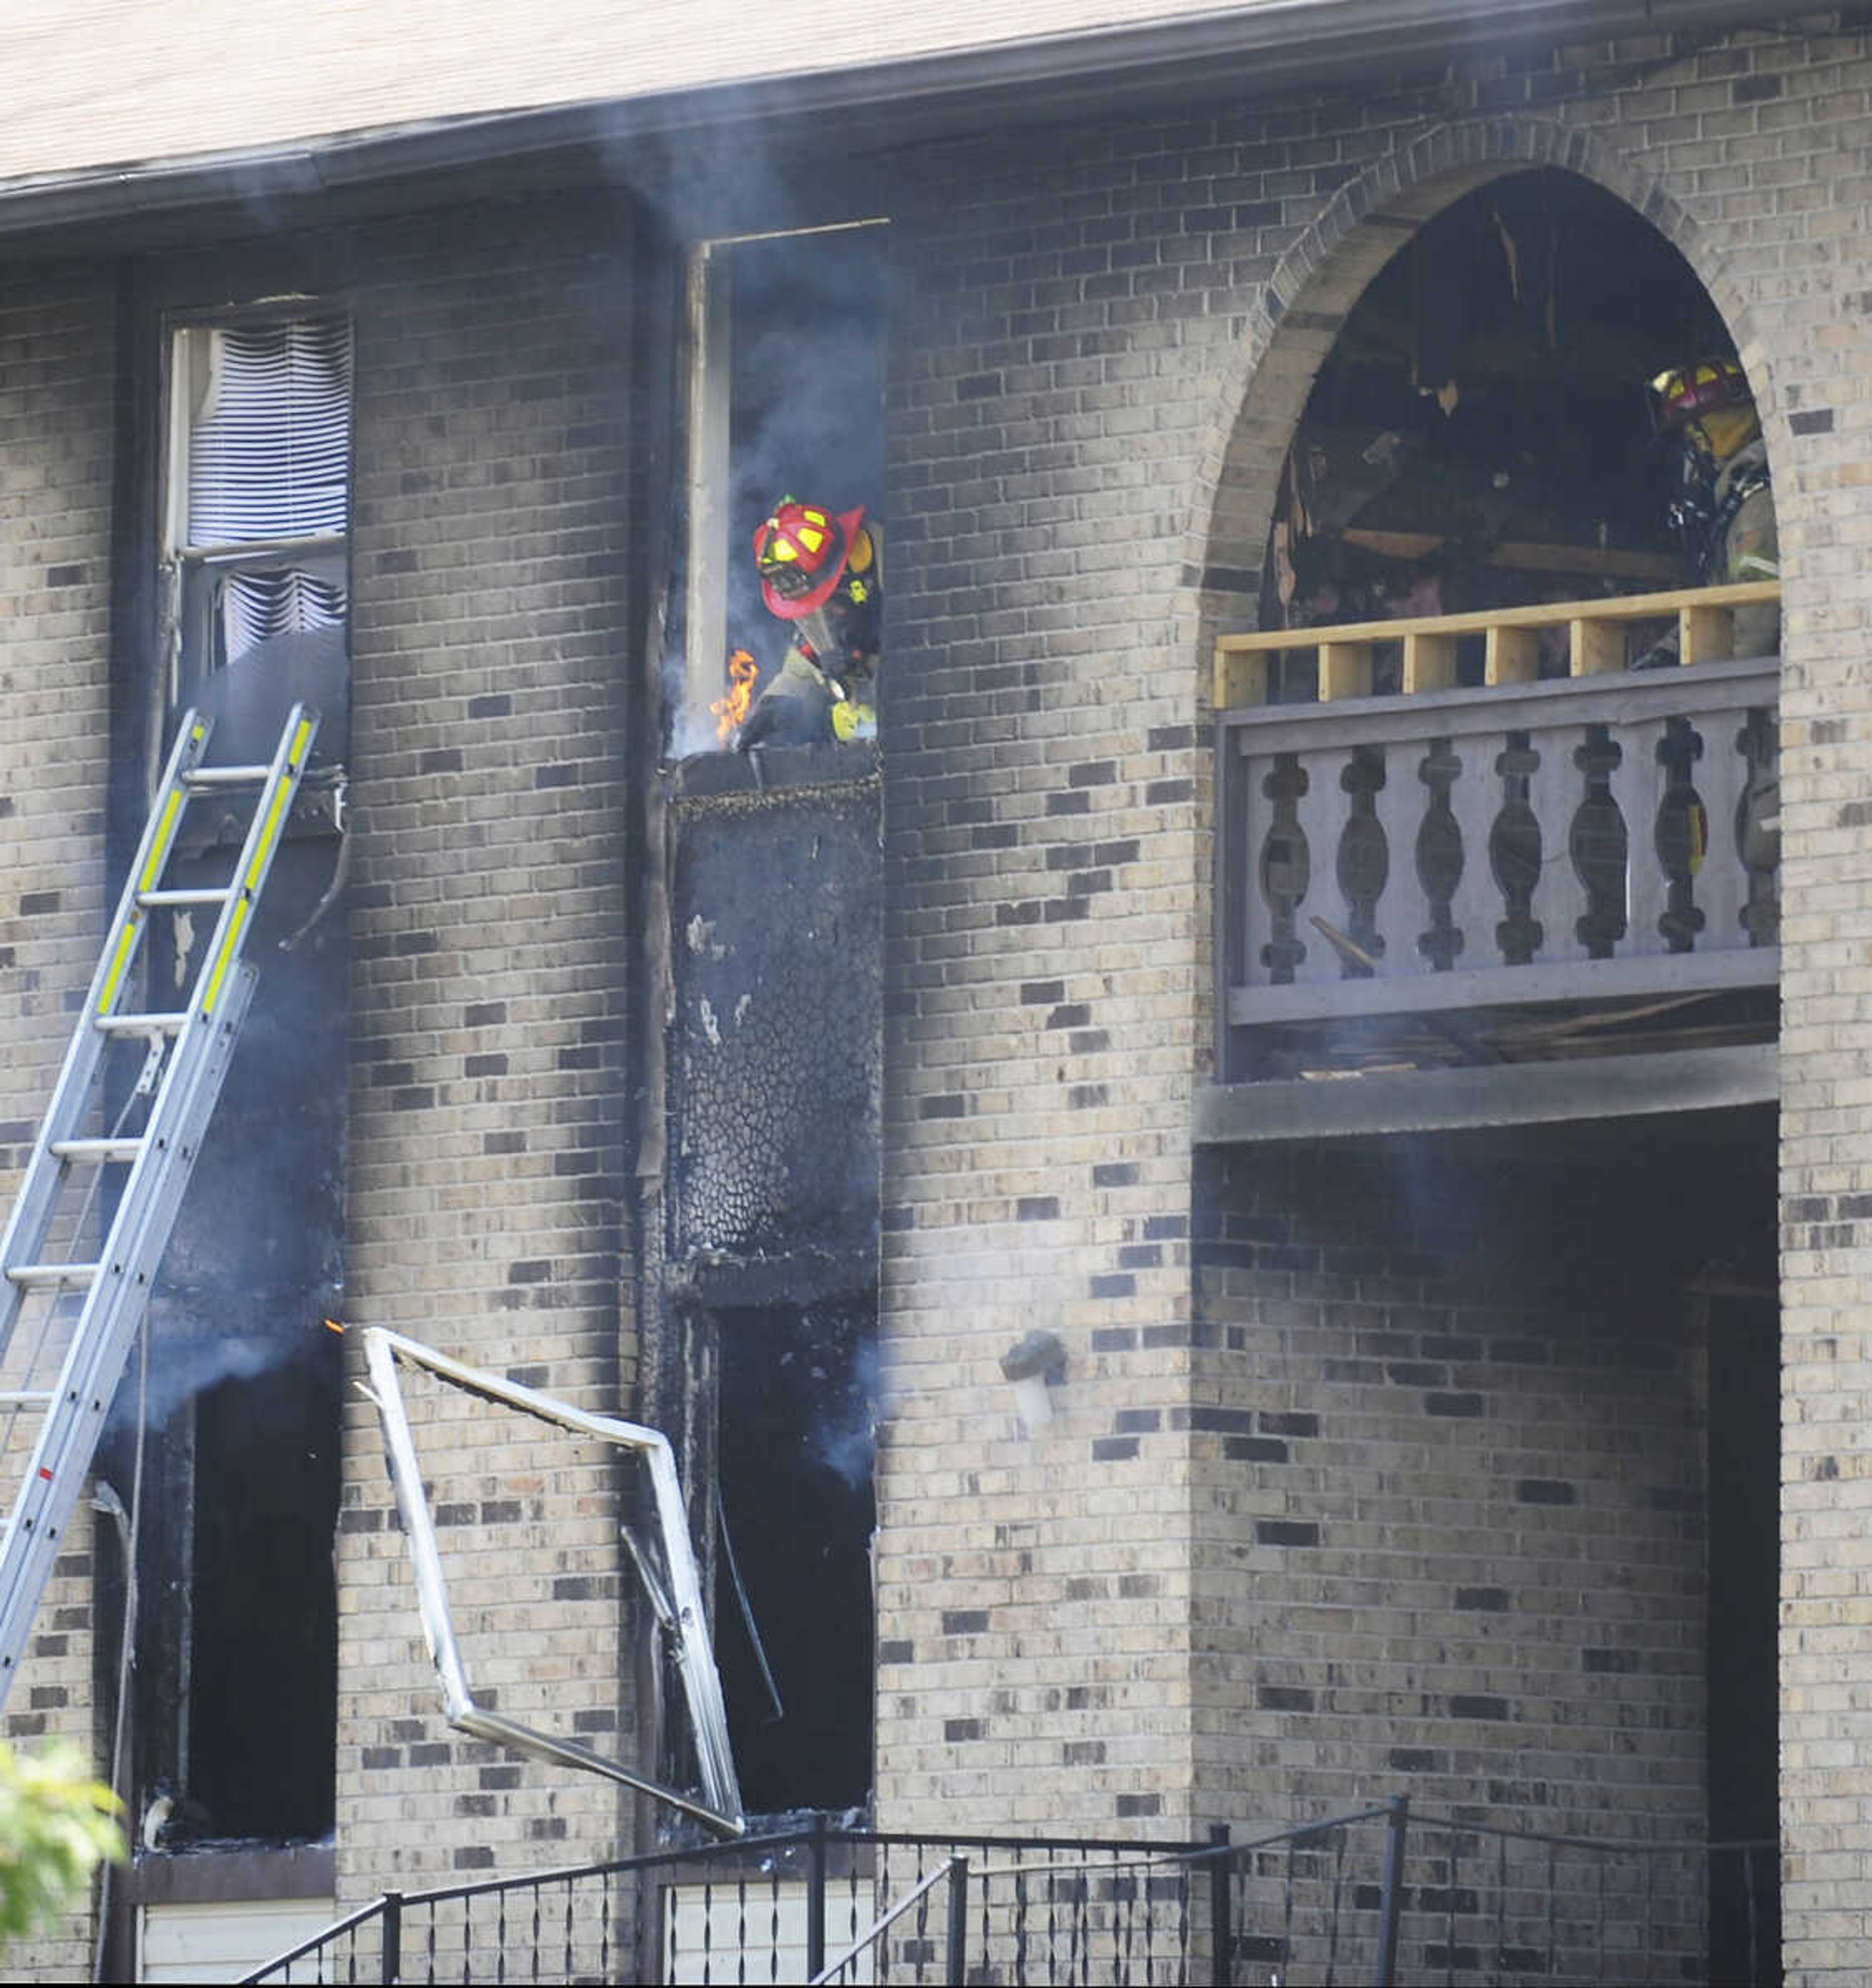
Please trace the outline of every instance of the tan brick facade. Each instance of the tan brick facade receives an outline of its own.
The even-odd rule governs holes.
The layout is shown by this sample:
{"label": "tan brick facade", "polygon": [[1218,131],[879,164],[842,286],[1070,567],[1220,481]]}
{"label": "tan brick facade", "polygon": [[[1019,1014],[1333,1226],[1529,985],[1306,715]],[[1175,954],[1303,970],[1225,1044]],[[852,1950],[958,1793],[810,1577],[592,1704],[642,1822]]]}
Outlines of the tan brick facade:
{"label": "tan brick facade", "polygon": [[[1705,1557],[1699,1535],[1713,1333],[1682,1301],[1714,1230],[1765,1234],[1769,1186],[1649,1228],[1641,1175],[1615,1198],[1434,1153],[1421,1171],[1331,1157],[1276,1160],[1195,1147],[1191,1100],[1211,1070],[1212,784],[1205,698],[1211,637],[1252,617],[1270,505],[1308,387],[1347,310],[1410,230],[1469,188],[1526,165],[1579,173],[1641,211],[1687,259],[1722,309],[1761,395],[1775,472],[1787,580],[1780,1209],[1784,1405],[1781,1667],[1782,1891],[1790,1980],[1857,1980],[1868,1966],[1857,1822],[1869,1794],[1860,1293],[1871,1182],[1858,1028],[1872,695],[1860,641],[1872,46],[1821,25],[1674,47],[1662,38],[1475,63],[1404,86],[931,141],[868,167],[865,210],[890,216],[890,634],[883,762],[886,937],[875,1804],[888,1827],[1186,1836],[1326,1813],[1408,1787],[1429,1804],[1526,1815],[1600,1834],[1693,1835],[1706,1795]],[[347,1310],[595,1405],[640,1405],[664,1209],[638,1191],[637,1114],[655,1071],[637,958],[647,884],[650,605],[634,560],[661,556],[664,413],[678,299],[633,208],[588,192],[525,205],[468,201],[282,248],[279,286],[343,296],[356,323],[353,944]],[[0,296],[0,567],[14,601],[0,698],[16,747],[0,824],[12,882],[0,949],[9,1015],[5,1135],[16,1149],[42,1099],[103,908],[115,336],[112,286],[124,273],[103,250],[76,273],[22,262]],[[599,1857],[637,1826],[597,1781],[576,1783],[448,1735],[421,1643],[367,1403],[348,1410],[340,1544],[339,1882],[346,1903],[387,1885]],[[633,1752],[641,1641],[610,1466],[479,1411],[419,1408],[418,1430],[476,1674],[501,1707]],[[75,1558],[49,1601],[31,1698],[9,1706],[12,1728],[93,1736],[88,1570]],[[996,1362],[1030,1327],[1045,1327],[1069,1357],[1057,1417],[1023,1436]]]}
{"label": "tan brick facade", "polygon": [[[359,800],[353,946],[348,1294],[353,1324],[390,1325],[598,1409],[629,1398],[634,1378],[621,1226],[625,1003],[622,940],[624,559],[632,519],[620,375],[627,377],[627,220],[620,215],[610,254],[524,210],[489,209],[454,220],[435,238],[401,229],[371,240],[358,288],[353,759]],[[613,1791],[595,1779],[573,1784],[446,1733],[417,1630],[406,1552],[389,1513],[374,1413],[359,1399],[350,1418],[340,1550],[340,1886],[346,1898],[485,1869],[610,1854],[620,1823]],[[471,1677],[509,1715],[629,1750],[617,1473],[608,1456],[461,1401],[427,1401],[417,1389],[416,1433],[442,1533]],[[444,374],[454,383],[444,407],[431,384]]]}
{"label": "tan brick facade", "polygon": [[[38,270],[7,284],[0,307],[0,347],[7,370],[0,399],[10,440],[0,504],[7,546],[6,774],[3,800],[6,879],[0,948],[12,992],[7,1005],[4,1126],[8,1171],[22,1163],[63,1049],[71,997],[88,982],[104,907],[103,793],[108,760],[113,298],[97,271]],[[49,1734],[69,1736],[88,1751],[104,1739],[93,1730],[92,1516],[86,1512],[73,1549],[60,1564],[39,1618],[29,1671],[10,1696],[6,1737],[29,1747]],[[75,1922],[20,1956],[55,1976],[80,1977],[90,1965],[87,1926]],[[7,1449],[9,1469],[24,1470],[24,1433]]]}

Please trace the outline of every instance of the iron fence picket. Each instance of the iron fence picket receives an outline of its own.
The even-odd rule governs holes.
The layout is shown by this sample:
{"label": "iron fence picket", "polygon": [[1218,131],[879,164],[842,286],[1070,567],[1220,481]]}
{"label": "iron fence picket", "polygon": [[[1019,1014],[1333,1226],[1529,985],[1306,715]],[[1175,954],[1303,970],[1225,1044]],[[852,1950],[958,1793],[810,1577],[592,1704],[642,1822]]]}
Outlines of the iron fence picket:
{"label": "iron fence picket", "polygon": [[[968,1915],[960,1942],[933,1922],[925,1892],[907,1919],[877,1940],[868,1963],[875,1982],[940,1979],[958,1952],[976,1978],[1069,1983],[1249,1980],[1255,1968],[1318,1982],[1440,1976],[1447,1988],[1512,1980],[1612,1981],[1674,1979],[1715,1938],[1718,1909],[1728,1911],[1725,1952],[1740,1956],[1755,1988],[1772,1988],[1776,1958],[1760,1888],[1774,1871],[1768,1843],[1719,1845],[1563,1836],[1422,1814],[1402,1800],[1232,1842],[1140,1844],[1107,1839],[934,1837],[817,1828],[512,1878],[384,1895],[246,1978],[251,1982],[390,1979],[560,1981],[609,1977],[654,1949],[664,1979],[781,1980],[786,1885],[805,1879],[808,1951],[824,1951],[831,1854],[841,1855],[847,1950],[871,1913],[900,1891],[897,1861],[907,1855],[918,1883],[959,1855],[970,1859]],[[422,1914],[419,1967],[403,1973],[411,1912]],[[687,1882],[700,1918],[679,1924],[672,1890]],[[1207,1865],[1206,1913],[1194,1911],[1190,1888]]]}

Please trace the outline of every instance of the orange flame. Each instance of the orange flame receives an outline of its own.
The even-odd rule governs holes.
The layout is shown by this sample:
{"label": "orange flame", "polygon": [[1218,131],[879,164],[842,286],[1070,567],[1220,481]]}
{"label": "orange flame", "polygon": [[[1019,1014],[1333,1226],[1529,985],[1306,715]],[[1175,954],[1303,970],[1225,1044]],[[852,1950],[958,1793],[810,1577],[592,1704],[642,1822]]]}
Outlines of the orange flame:
{"label": "orange flame", "polygon": [[759,668],[750,652],[739,648],[731,655],[728,667],[732,685],[725,696],[710,704],[710,712],[717,721],[718,742],[725,747],[746,718],[752,703]]}

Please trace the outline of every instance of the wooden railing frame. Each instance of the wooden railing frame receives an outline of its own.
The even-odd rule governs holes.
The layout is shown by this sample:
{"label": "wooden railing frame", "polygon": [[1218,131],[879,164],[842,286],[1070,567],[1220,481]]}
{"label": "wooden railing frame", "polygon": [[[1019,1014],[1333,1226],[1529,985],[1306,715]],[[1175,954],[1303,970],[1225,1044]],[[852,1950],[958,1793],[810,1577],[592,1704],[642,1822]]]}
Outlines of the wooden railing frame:
{"label": "wooden railing frame", "polygon": [[[1253,801],[1245,766],[1278,753],[1299,753],[1601,722],[1624,725],[1777,708],[1779,658],[1729,658],[1735,609],[1778,600],[1779,583],[1763,583],[1397,621],[1222,637],[1215,654],[1217,803],[1215,992],[1222,1072],[1232,1067],[1233,1032],[1254,1025],[1514,1003],[1590,999],[1773,985],[1779,972],[1777,948],[1732,945],[1681,954],[1656,953],[1350,978],[1249,984],[1245,904]],[[1265,662],[1272,652],[1317,650],[1322,695],[1313,703],[1267,704]],[[1680,666],[1630,672],[1624,668],[1624,624],[1674,617],[1678,624]],[[1566,627],[1573,674],[1541,681],[1534,676],[1539,630]],[[1370,695],[1374,650],[1385,642],[1403,643],[1404,693]],[[1489,678],[1481,688],[1455,688],[1453,662],[1459,639],[1484,637]]]}
{"label": "wooden railing frame", "polygon": [[1534,683],[1539,675],[1539,637],[1542,630],[1563,627],[1569,631],[1570,677],[1591,678],[1625,671],[1623,624],[1664,619],[1677,622],[1680,667],[1691,668],[1733,659],[1734,612],[1741,607],[1779,600],[1780,582],[1768,580],[1423,617],[1234,634],[1218,637],[1215,651],[1213,700],[1217,713],[1267,702],[1267,660],[1272,654],[1316,651],[1320,659],[1320,703],[1360,699],[1370,695],[1374,648],[1389,643],[1402,644],[1402,694],[1411,698],[1455,688],[1457,644],[1465,636],[1485,637],[1485,688]]}

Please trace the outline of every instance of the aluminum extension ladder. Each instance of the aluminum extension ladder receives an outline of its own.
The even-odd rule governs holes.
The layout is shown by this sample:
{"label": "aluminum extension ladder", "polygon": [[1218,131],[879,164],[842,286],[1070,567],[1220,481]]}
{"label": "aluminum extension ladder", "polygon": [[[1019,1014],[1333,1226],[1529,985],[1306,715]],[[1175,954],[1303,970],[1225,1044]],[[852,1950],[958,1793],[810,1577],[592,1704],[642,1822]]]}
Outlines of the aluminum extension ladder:
{"label": "aluminum extension ladder", "polygon": [[[152,1284],[252,996],[257,970],[242,958],[255,911],[296,798],[320,720],[314,707],[293,706],[270,764],[225,767],[203,765],[212,722],[191,711],[184,716],[0,1244],[0,1361],[5,1361],[29,1297],[49,1297],[32,1366],[54,1336],[56,1315],[79,1300],[56,1386],[0,1391],[0,1409],[43,1417],[0,1545],[0,1705],[17,1673],[39,1606],[145,1312]],[[218,914],[185,1006],[172,1013],[135,1013],[123,1008],[149,914],[159,909]],[[231,878],[215,888],[167,888],[163,884],[191,801],[204,794],[252,799],[253,816]],[[144,1131],[136,1136],[83,1136],[110,1043],[126,1039],[149,1046],[137,1092],[148,1098]],[[90,1202],[60,1219],[61,1192],[73,1178],[104,1167],[127,1168],[96,1261],[44,1261],[46,1246],[82,1253]]]}

